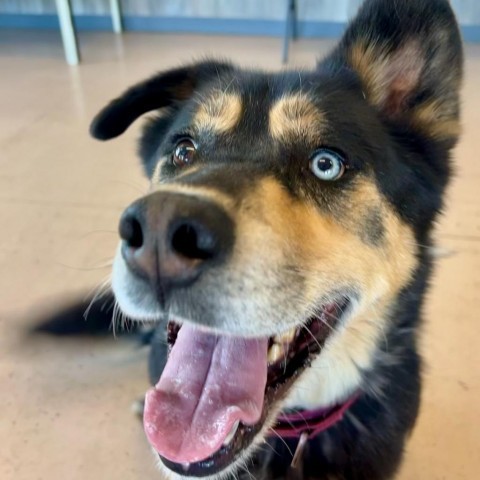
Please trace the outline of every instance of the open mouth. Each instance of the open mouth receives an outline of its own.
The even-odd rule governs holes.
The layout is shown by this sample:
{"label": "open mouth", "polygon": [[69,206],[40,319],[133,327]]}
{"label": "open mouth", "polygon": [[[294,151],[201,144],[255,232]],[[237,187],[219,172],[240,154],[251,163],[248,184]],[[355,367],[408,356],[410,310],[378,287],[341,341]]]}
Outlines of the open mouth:
{"label": "open mouth", "polygon": [[231,465],[253,441],[267,422],[272,420],[272,410],[279,400],[283,399],[298,377],[320,352],[329,336],[350,306],[350,301],[345,295],[321,307],[318,314],[302,325],[280,335],[261,338],[243,338],[217,334],[186,323],[181,325],[171,320],[168,325],[169,358],[159,382],[146,395],[144,418],[144,428],[149,441],[167,467],[178,474],[198,477],[216,474]]}

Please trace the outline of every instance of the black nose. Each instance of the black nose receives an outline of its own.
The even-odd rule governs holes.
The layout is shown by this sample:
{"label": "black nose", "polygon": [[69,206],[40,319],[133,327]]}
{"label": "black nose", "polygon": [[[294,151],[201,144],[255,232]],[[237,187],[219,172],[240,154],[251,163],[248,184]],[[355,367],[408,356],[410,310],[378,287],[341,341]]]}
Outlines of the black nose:
{"label": "black nose", "polygon": [[172,288],[187,287],[199,278],[202,272],[225,259],[231,251],[234,243],[234,223],[222,207],[210,201],[184,194],[161,192],[156,192],[133,203],[123,214],[119,226],[119,233],[123,241],[122,248],[123,257],[132,272],[145,279],[165,294],[170,292]]}

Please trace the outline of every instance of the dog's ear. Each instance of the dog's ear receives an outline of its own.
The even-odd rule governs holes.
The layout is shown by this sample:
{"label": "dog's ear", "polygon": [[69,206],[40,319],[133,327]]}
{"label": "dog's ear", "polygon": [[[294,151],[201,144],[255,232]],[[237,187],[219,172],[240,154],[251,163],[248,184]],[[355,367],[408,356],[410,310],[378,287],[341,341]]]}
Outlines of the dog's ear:
{"label": "dog's ear", "polygon": [[395,122],[400,121],[408,126],[421,131],[436,140],[455,140],[459,134],[459,90],[462,76],[463,54],[458,26],[448,0],[366,0],[355,19],[351,23],[336,50],[320,67],[341,70],[347,68],[356,72],[362,84],[364,95],[371,104],[379,110],[386,120]]}
{"label": "dog's ear", "polygon": [[199,86],[208,81],[219,76],[223,73],[233,70],[233,65],[224,62],[206,61],[188,66],[160,73],[130,88],[119,97],[112,101],[98,113],[92,122],[90,128],[91,136],[101,140],[107,140],[119,136],[140,116],[150,111],[173,105],[188,99]]}

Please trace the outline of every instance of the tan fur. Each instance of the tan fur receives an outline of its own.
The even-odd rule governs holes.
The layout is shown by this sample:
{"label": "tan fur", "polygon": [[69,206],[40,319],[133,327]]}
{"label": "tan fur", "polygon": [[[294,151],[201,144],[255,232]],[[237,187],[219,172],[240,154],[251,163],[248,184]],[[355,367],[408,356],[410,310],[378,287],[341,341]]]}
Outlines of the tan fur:
{"label": "tan fur", "polygon": [[233,208],[233,203],[232,199],[215,188],[182,184],[176,182],[184,176],[192,174],[201,169],[201,165],[194,165],[186,167],[183,171],[176,175],[174,183],[168,183],[166,178],[162,178],[161,171],[166,162],[169,160],[168,157],[162,157],[156,166],[151,178],[149,193],[152,193],[157,191],[177,193],[187,195],[195,196],[212,201],[219,205],[222,205],[226,211],[231,211]]}
{"label": "tan fur", "polygon": [[[163,184],[168,181],[168,178],[163,177],[161,172],[163,168],[167,162],[171,161],[171,157],[165,156],[160,159],[155,168],[150,179],[150,191],[154,191],[158,189],[160,184]],[[183,167],[175,176],[176,181],[181,178],[185,176],[190,175],[195,172],[200,170],[203,166],[196,164]]]}
{"label": "tan fur", "polygon": [[450,91],[437,93],[438,98],[427,102],[416,107],[410,111],[405,108],[405,102],[411,92],[418,86],[421,77],[424,73],[425,57],[419,44],[412,41],[408,42],[398,50],[392,53],[387,53],[381,45],[361,41],[352,47],[348,59],[353,68],[358,72],[363,83],[368,100],[374,105],[393,117],[407,115],[415,127],[436,139],[457,138],[461,131],[458,116],[456,101],[451,98],[451,91],[458,91],[460,78],[454,78],[451,73],[438,70],[445,62],[440,61],[430,66],[429,76],[442,75]]}
{"label": "tan fur", "polygon": [[277,139],[284,141],[298,140],[309,141],[314,144],[318,140],[318,136],[324,131],[325,125],[325,120],[324,116],[311,99],[305,93],[297,93],[290,95],[285,95],[272,106],[269,115],[269,129],[272,136]]}
{"label": "tan fur", "polygon": [[408,92],[412,91],[418,83],[422,72],[423,63],[419,45],[412,42],[406,44],[396,52],[388,54],[379,44],[359,42],[351,48],[349,60],[352,66],[359,74],[364,84],[368,98],[375,105],[382,109],[391,98],[392,94],[402,97]]}
{"label": "tan fur", "polygon": [[[237,221],[245,224],[241,228],[269,245],[269,251],[262,254],[265,262],[270,265],[275,265],[291,257],[308,279],[307,283],[298,295],[303,298],[303,305],[297,304],[294,308],[303,311],[304,320],[320,297],[350,286],[360,286],[360,303],[355,306],[347,327],[339,330],[330,338],[321,355],[296,386],[286,402],[287,406],[298,406],[299,402],[306,407],[330,404],[343,398],[354,390],[361,380],[359,368],[368,368],[374,360],[373,355],[387,325],[385,324],[390,303],[395,295],[409,280],[416,263],[413,233],[384,202],[372,182],[362,181],[352,195],[352,205],[358,204],[361,210],[364,205],[361,201],[374,201],[382,207],[385,239],[380,247],[372,247],[361,241],[356,233],[359,227],[353,224],[354,211],[346,226],[306,203],[293,200],[274,179],[265,180],[259,190],[250,196],[249,201],[256,204],[258,214],[271,228],[269,236],[265,231],[257,233],[252,221],[241,213]],[[289,296],[284,290],[275,301],[280,302]],[[245,264],[246,252],[240,253],[239,265]],[[254,281],[261,284],[260,274]],[[297,312],[292,312],[292,318],[296,317]]]}
{"label": "tan fur", "polygon": [[[396,291],[399,283],[404,284],[408,278],[415,264],[414,255],[415,251],[413,233],[410,228],[403,224],[388,206],[374,186],[373,182],[362,181],[349,196],[352,200],[348,212],[348,222],[343,224],[333,217],[306,202],[292,199],[285,190],[274,179],[266,179],[256,193],[252,194],[253,200],[258,206],[258,210],[281,243],[284,256],[293,255],[306,271],[312,270],[312,300],[318,297],[319,291],[328,291],[328,288],[321,288],[321,284],[357,283],[374,290],[378,288],[379,275]],[[386,235],[385,245],[381,247],[373,247],[362,242],[357,233],[359,226],[354,224],[353,218],[357,217],[361,222],[361,213],[366,201],[382,205],[384,216]],[[247,223],[249,219],[238,219]],[[356,211],[351,208],[357,204]],[[382,254],[389,255],[386,259]]]}
{"label": "tan fur", "polygon": [[224,133],[234,128],[240,119],[242,111],[242,101],[239,95],[231,93],[226,93],[215,89],[212,94],[206,99],[202,97],[198,100],[199,108],[194,117],[194,123],[199,130],[212,130],[218,133]]}
{"label": "tan fur", "polygon": [[[296,384],[286,401],[288,406],[310,407],[330,404],[343,398],[354,390],[360,382],[360,368],[366,368],[372,364],[378,343],[382,341],[391,302],[400,289],[407,284],[417,263],[414,236],[411,228],[404,223],[383,198],[372,179],[359,176],[343,199],[335,199],[342,204],[334,212],[322,209],[305,199],[294,198],[272,177],[265,178],[247,193],[240,204],[214,188],[165,183],[157,185],[155,190],[172,192],[204,198],[221,205],[236,220],[235,248],[226,264],[204,275],[198,286],[197,301],[202,302],[214,295],[217,330],[247,336],[270,335],[286,331],[305,322],[323,302],[333,300],[332,295],[342,291],[357,290],[359,295],[345,326],[337,329],[330,337],[322,353]],[[379,244],[364,242],[360,236],[365,209],[373,205],[381,212],[384,233]],[[285,265],[293,265],[302,280],[285,279]],[[119,278],[116,283],[133,285],[131,279]],[[128,313],[135,318],[134,311]],[[115,262],[122,262],[121,256]]]}
{"label": "tan fur", "polygon": [[377,188],[373,182],[365,177],[358,175],[355,184],[354,194],[348,193],[343,200],[341,206],[331,213],[332,217],[347,229],[361,236],[365,227],[364,220],[372,208],[376,208],[381,213],[383,213],[383,203],[379,196]]}
{"label": "tan fur", "polygon": [[233,211],[234,205],[232,198],[214,188],[195,185],[191,185],[172,183],[160,183],[151,187],[151,192],[169,192],[192,196],[211,201],[223,207],[228,212]]}
{"label": "tan fur", "polygon": [[158,184],[162,182],[161,171],[163,167],[168,160],[168,156],[164,156],[158,161],[152,174],[150,179],[150,183],[151,189],[155,189]]}
{"label": "tan fur", "polygon": [[458,117],[454,114],[447,116],[444,114],[445,106],[445,102],[442,100],[434,100],[421,105],[414,110],[412,119],[414,125],[436,139],[440,139],[456,138],[460,136],[462,129]]}

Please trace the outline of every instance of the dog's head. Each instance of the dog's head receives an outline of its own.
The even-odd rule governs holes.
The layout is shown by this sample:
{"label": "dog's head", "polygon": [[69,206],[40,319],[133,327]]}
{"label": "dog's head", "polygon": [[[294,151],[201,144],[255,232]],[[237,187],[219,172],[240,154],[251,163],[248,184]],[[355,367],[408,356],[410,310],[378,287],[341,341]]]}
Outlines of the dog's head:
{"label": "dog's head", "polygon": [[395,322],[390,315],[401,292],[409,285],[418,266],[419,246],[426,243],[449,174],[448,153],[459,135],[458,100],[462,56],[457,26],[447,0],[370,0],[365,4],[336,49],[312,72],[284,72],[275,74],[239,69],[228,63],[204,62],[161,73],[135,86],[102,110],[92,124],[92,135],[103,140],[119,136],[138,116],[156,109],[159,115],[148,122],[140,142],[140,153],[151,182],[150,192],[127,208],[120,222],[121,242],[114,265],[113,286],[120,307],[131,319],[167,320],[171,354],[158,385],[147,394],[144,422],[148,438],[168,468],[185,476],[205,476],[234,470],[263,438],[281,408],[326,406],[343,400],[359,387],[363,373],[373,366],[379,341]]}

